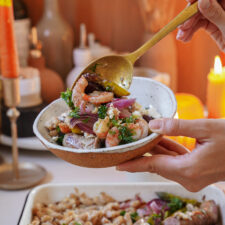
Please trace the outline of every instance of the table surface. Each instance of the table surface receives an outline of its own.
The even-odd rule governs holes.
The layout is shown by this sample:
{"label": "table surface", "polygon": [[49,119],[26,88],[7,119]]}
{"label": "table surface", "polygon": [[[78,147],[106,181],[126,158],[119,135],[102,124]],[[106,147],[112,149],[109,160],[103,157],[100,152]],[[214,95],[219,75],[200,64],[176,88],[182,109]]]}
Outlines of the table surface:
{"label": "table surface", "polygon": [[[116,171],[114,167],[109,168],[99,169],[82,168],[68,163],[54,156],[54,155],[47,151],[19,150],[19,158],[20,162],[27,162],[34,163],[38,164],[42,166],[46,169],[48,173],[46,177],[42,183],[95,183],[116,183],[128,182],[132,181],[132,177],[125,172],[120,172]],[[0,225],[16,225],[18,221],[27,195],[31,189],[26,190],[12,191],[0,190]],[[0,155],[4,160],[6,162],[11,162],[11,149],[7,147],[0,145]],[[218,186],[225,189],[225,183],[219,183]],[[154,177],[155,182],[160,178]]]}

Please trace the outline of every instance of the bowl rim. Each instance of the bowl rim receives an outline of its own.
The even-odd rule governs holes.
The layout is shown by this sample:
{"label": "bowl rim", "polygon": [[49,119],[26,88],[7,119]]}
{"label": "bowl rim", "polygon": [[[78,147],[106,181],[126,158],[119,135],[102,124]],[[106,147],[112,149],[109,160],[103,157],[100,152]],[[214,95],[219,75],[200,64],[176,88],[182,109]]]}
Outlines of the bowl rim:
{"label": "bowl rim", "polygon": [[[134,150],[145,145],[151,141],[162,135],[157,133],[153,133],[146,137],[137,141],[130,143],[113,147],[104,148],[90,149],[77,149],[58,145],[55,143],[50,142],[42,136],[38,129],[38,124],[42,115],[47,111],[49,107],[59,101],[63,101],[59,98],[48,105],[42,110],[36,118],[33,125],[33,129],[34,133],[43,144],[49,149],[72,152],[77,153],[84,153],[82,154],[91,153],[121,153],[129,151]],[[153,83],[154,83],[167,91],[170,97],[173,106],[172,113],[168,118],[172,118],[175,116],[177,109],[177,104],[175,96],[173,92],[170,88],[163,84],[150,78],[142,77],[133,77],[134,80],[147,80]]]}

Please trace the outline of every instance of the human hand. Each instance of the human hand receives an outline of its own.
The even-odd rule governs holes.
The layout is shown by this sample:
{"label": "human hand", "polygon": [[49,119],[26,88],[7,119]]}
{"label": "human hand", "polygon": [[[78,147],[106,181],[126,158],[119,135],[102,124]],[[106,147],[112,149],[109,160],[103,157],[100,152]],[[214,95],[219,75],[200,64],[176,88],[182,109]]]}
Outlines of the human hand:
{"label": "human hand", "polygon": [[[217,2],[217,0],[199,0],[198,3],[199,11],[201,11],[187,21],[182,25],[179,28],[177,36],[177,39],[185,42],[190,41],[193,35],[198,29],[203,28],[207,31],[216,42],[220,49],[225,52],[225,10],[224,12],[225,6],[225,0],[220,0],[220,3]],[[192,3],[196,1],[197,0],[186,0],[190,3]]]}
{"label": "human hand", "polygon": [[190,120],[166,119],[160,119],[156,120],[152,120],[149,124],[152,131],[162,134],[174,136],[185,136],[192,137],[197,139],[197,143],[196,148],[188,154],[186,149],[182,146],[169,139],[163,139],[156,147],[151,150],[152,156],[139,158],[129,161],[117,166],[117,170],[132,172],[147,172],[156,173],[166,178],[177,182],[184,186],[188,190],[193,192],[198,191],[208,185],[225,179],[225,119],[212,119]]}

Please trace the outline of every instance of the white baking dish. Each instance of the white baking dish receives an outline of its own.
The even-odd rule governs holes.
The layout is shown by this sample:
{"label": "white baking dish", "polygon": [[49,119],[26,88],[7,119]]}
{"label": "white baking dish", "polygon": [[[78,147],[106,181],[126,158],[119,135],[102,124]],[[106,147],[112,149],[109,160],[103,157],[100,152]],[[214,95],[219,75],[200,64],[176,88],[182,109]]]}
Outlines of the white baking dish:
{"label": "white baking dish", "polygon": [[193,198],[201,201],[204,195],[208,200],[210,199],[214,200],[220,207],[220,211],[222,219],[222,224],[225,225],[225,196],[223,192],[219,189],[214,186],[210,186],[197,193],[192,193],[187,191],[179,185],[171,183],[136,183],[114,184],[116,183],[108,184],[77,184],[48,184],[39,186],[35,188],[31,191],[29,195],[26,203],[20,220],[19,225],[27,225],[31,222],[32,212],[33,205],[37,202],[43,202],[47,203],[59,201],[69,194],[74,192],[74,187],[78,188],[80,192],[84,192],[91,197],[96,196],[103,191],[109,194],[113,197],[118,200],[123,200],[134,197],[135,194],[139,193],[142,198],[146,201],[148,201],[156,197],[155,192],[163,191],[189,198]]}

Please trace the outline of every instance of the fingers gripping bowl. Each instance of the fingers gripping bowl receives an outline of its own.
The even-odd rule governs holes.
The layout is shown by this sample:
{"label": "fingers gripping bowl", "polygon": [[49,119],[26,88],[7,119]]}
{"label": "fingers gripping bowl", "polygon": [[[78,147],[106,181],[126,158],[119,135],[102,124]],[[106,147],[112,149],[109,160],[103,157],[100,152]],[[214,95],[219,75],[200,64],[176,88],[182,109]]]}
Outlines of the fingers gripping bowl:
{"label": "fingers gripping bowl", "polygon": [[[45,126],[47,121],[51,120],[53,117],[57,117],[68,110],[68,106],[62,99],[58,99],[49,105],[39,114],[34,123],[34,133],[46,147],[48,149],[60,158],[73,164],[85,167],[99,168],[113,166],[136,157],[143,155],[157,144],[161,138],[160,134],[153,133],[144,138],[131,143],[110,147],[91,149],[77,149],[69,147],[61,146],[54,142]],[[129,99],[135,98],[138,103],[144,107],[152,105],[162,117],[171,118],[175,115],[176,109],[176,101],[173,92],[166,86],[156,81],[147,78],[135,77],[129,90],[131,94],[130,93]]]}

